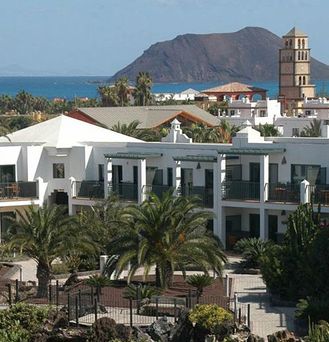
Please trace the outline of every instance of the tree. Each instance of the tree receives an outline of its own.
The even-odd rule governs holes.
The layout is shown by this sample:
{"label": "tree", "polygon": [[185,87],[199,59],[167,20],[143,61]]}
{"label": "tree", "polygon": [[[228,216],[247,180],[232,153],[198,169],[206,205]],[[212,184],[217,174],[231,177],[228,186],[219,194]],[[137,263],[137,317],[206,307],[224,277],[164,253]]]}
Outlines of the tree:
{"label": "tree", "polygon": [[197,303],[199,303],[199,298],[202,296],[204,288],[211,285],[214,281],[214,279],[207,274],[196,274],[194,275],[188,276],[186,281],[187,283],[188,284],[196,288]]}
{"label": "tree", "polygon": [[28,93],[24,90],[20,92],[15,96],[13,106],[16,111],[21,114],[25,114],[33,112],[35,100],[33,96],[29,93]]}
{"label": "tree", "polygon": [[279,131],[273,124],[269,124],[265,123],[264,125],[259,124],[257,128],[256,128],[261,134],[261,136],[267,137],[274,136],[272,137],[280,136],[280,132]]}
{"label": "tree", "polygon": [[218,135],[219,137],[217,142],[220,143],[231,143],[232,141],[232,139],[240,128],[239,127],[235,125],[231,125],[226,119],[221,119],[220,123],[216,128],[218,132]]}
{"label": "tree", "polygon": [[152,99],[151,90],[152,84],[152,80],[150,74],[147,72],[139,72],[136,79],[136,88],[134,96],[135,98],[135,104],[140,106],[144,106],[149,105]]}
{"label": "tree", "polygon": [[102,86],[98,87],[98,92],[101,98],[101,105],[105,107],[113,107],[118,106],[119,100],[119,99],[116,87],[114,86]]}
{"label": "tree", "polygon": [[75,217],[66,215],[66,207],[56,206],[37,208],[30,207],[22,212],[17,210],[18,220],[13,219],[10,230],[12,233],[9,240],[9,248],[14,249],[18,249],[33,259],[37,262],[37,269],[38,287],[37,296],[42,297],[46,296],[48,292],[48,286],[51,278],[52,268],[52,262],[57,258],[65,256],[70,251],[88,251],[89,253],[95,250],[94,244],[86,232],[81,231]]}
{"label": "tree", "polygon": [[116,271],[117,277],[130,262],[130,270],[128,276],[129,282],[139,267],[144,267],[144,276],[148,276],[151,266],[156,265],[156,285],[165,288],[172,284],[174,270],[181,270],[184,276],[188,265],[198,266],[205,272],[211,269],[217,273],[221,274],[223,264],[226,260],[219,239],[206,229],[207,220],[212,216],[209,212],[198,210],[197,199],[185,197],[174,197],[172,192],[168,191],[160,198],[151,193],[148,199],[141,204],[127,207],[123,215],[126,223],[111,242],[109,250],[118,256]]}
{"label": "tree", "polygon": [[310,124],[310,126],[306,126],[300,134],[303,137],[320,137],[321,135],[321,120],[313,119],[313,120]]}
{"label": "tree", "polygon": [[133,121],[127,125],[128,124],[122,124],[119,122],[111,127],[111,130],[129,136],[146,141],[159,141],[163,135],[162,136],[162,131],[158,131],[149,129],[139,129],[138,126],[140,125],[140,121],[136,120]]}
{"label": "tree", "polygon": [[127,77],[121,77],[123,78],[119,78],[115,83],[115,86],[117,94],[119,101],[120,106],[126,106],[128,103],[129,86],[129,82]]}

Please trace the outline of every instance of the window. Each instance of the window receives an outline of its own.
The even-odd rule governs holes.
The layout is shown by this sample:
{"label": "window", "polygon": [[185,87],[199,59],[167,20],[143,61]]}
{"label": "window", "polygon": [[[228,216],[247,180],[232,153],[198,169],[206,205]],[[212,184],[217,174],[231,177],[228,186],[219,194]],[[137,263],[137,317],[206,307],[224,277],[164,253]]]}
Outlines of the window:
{"label": "window", "polygon": [[265,117],[266,115],[266,110],[260,110],[260,117]]}
{"label": "window", "polygon": [[64,163],[54,163],[53,166],[53,178],[65,178],[65,172]]}
{"label": "window", "polygon": [[319,165],[310,165],[296,164],[292,164],[291,167],[291,182],[294,184],[298,184],[304,180],[305,178],[311,185],[320,184],[325,184],[326,182],[326,168],[323,168]]}
{"label": "window", "polygon": [[310,116],[311,114],[311,110],[306,110],[305,113],[306,116]]}
{"label": "window", "polygon": [[269,166],[269,183],[274,184],[278,183],[278,164],[274,163],[270,163]]}
{"label": "window", "polygon": [[15,165],[0,165],[0,183],[4,183],[11,182],[15,181]]}
{"label": "window", "polygon": [[171,187],[172,185],[173,187],[173,169],[171,168],[167,168],[167,185]]}
{"label": "window", "polygon": [[234,116],[235,114],[235,110],[230,110],[230,116]]}
{"label": "window", "polygon": [[299,128],[292,128],[292,136],[298,137],[299,135]]}
{"label": "window", "polygon": [[229,181],[238,181],[242,179],[242,165],[227,165],[226,168],[226,180]]}

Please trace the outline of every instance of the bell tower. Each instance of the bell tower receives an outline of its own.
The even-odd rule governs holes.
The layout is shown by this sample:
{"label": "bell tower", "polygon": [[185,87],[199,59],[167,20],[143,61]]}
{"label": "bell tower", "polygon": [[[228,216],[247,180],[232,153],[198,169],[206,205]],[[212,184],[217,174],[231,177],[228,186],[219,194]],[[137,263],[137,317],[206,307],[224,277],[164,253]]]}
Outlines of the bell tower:
{"label": "bell tower", "polygon": [[290,114],[297,114],[305,97],[315,97],[315,86],[310,83],[310,62],[311,58],[310,53],[310,49],[308,46],[308,36],[304,33],[294,27],[287,34],[283,36],[283,45],[284,47],[279,50],[279,99],[281,103],[281,111]]}

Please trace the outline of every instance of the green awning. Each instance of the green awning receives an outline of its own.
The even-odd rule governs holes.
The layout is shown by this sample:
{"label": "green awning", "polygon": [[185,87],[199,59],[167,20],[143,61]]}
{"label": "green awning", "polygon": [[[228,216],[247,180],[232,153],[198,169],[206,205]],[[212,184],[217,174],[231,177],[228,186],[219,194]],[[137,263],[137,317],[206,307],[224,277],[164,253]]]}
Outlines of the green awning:
{"label": "green awning", "polygon": [[122,152],[123,153],[117,152],[119,153],[114,153],[104,154],[105,158],[120,159],[142,159],[157,158],[162,156],[162,154],[160,153],[140,153],[136,152],[132,153],[128,153]]}
{"label": "green awning", "polygon": [[172,158],[176,161],[187,161],[204,162],[215,162],[217,161],[217,157],[216,156],[206,155],[186,155],[184,156],[175,156]]}
{"label": "green awning", "polygon": [[227,149],[217,150],[218,154],[235,155],[263,155],[276,154],[285,152],[285,149],[281,148],[268,148],[270,149],[264,148],[230,148],[232,149]]}

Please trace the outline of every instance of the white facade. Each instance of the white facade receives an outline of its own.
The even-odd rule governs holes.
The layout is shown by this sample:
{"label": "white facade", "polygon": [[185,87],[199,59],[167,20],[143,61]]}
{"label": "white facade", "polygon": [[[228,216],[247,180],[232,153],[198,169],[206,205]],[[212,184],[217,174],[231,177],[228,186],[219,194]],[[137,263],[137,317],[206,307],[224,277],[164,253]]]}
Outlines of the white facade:
{"label": "white facade", "polygon": [[155,100],[161,102],[169,100],[180,101],[186,101],[191,100],[189,101],[194,101],[195,97],[196,94],[197,96],[200,92],[191,88],[190,88],[178,93],[157,93],[153,94],[155,98]]}
{"label": "white facade", "polygon": [[[230,247],[240,238],[246,236],[258,236],[265,240],[269,238],[280,240],[280,236],[285,230],[287,216],[296,209],[299,203],[310,202],[311,192],[314,192],[314,204],[321,203],[323,215],[329,215],[329,157],[328,152],[329,138],[262,138],[257,131],[248,126],[242,129],[233,140],[232,144],[195,144],[182,134],[178,122],[173,122],[170,135],[162,142],[143,142],[67,117],[62,116],[11,134],[11,142],[4,138],[0,138],[0,175],[2,179],[0,186],[0,212],[6,213],[25,208],[29,205],[42,205],[46,202],[51,203],[67,203],[71,214],[88,207],[108,195],[110,190],[119,194],[123,201],[140,202],[147,198],[147,192],[151,191],[160,194],[169,188],[174,188],[175,194],[183,196],[192,194],[199,195],[200,205],[214,213],[212,229],[221,239],[224,245]],[[14,170],[14,179],[9,180],[4,170]],[[17,184],[20,191],[9,190],[13,184]]]}

